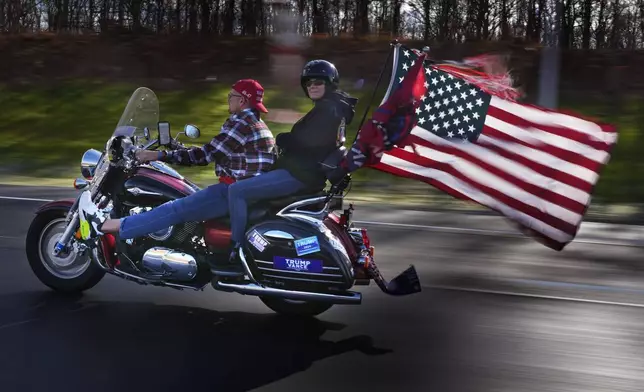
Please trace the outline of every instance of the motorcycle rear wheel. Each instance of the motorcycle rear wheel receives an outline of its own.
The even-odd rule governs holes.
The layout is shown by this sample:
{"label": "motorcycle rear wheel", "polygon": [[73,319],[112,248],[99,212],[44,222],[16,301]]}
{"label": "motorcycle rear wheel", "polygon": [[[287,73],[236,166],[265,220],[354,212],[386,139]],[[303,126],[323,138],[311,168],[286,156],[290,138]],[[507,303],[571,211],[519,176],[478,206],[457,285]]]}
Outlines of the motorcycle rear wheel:
{"label": "motorcycle rear wheel", "polygon": [[43,213],[35,217],[30,226],[26,238],[26,253],[29,265],[36,276],[43,284],[56,291],[66,293],[79,293],[94,287],[104,277],[105,272],[93,263],[87,253],[79,259],[78,255],[73,251],[66,257],[57,258],[51,254],[57,240],[61,237],[65,227],[66,210],[58,210]]}
{"label": "motorcycle rear wheel", "polygon": [[323,302],[318,302],[298,301],[272,297],[260,297],[260,300],[268,307],[275,312],[282,315],[295,316],[314,317],[319,315],[330,309],[334,304]]}

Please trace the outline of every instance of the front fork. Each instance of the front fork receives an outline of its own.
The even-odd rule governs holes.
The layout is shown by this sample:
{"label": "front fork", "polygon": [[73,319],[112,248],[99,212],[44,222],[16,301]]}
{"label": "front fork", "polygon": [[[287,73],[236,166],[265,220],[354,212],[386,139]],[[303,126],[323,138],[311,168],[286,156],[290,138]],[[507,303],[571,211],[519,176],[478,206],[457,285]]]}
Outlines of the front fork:
{"label": "front fork", "polygon": [[[68,223],[64,232],[62,236],[56,244],[52,252],[54,256],[58,257],[63,252],[67,253],[72,235],[77,231],[79,224],[79,219],[78,206],[79,200],[81,195],[79,194],[74,203],[70,209],[67,215]],[[99,194],[100,200],[97,204],[100,208],[102,203],[106,202],[106,197],[102,196],[101,198]]]}
{"label": "front fork", "polygon": [[71,238],[73,234],[77,228],[79,223],[79,217],[77,208],[80,196],[79,195],[70,209],[67,216],[68,223],[64,232],[62,236],[55,246],[52,253],[55,257],[60,256],[61,252],[66,251]]}

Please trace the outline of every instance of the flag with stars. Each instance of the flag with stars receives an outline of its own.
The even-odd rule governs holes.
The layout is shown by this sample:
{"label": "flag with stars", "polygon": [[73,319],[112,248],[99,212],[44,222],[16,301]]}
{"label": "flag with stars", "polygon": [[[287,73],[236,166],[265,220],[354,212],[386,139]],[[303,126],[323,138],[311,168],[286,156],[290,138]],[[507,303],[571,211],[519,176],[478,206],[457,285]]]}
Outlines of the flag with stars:
{"label": "flag with stars", "polygon": [[[419,100],[413,97],[413,120],[406,130],[386,123],[383,130],[391,142],[378,157],[365,165],[394,175],[423,181],[457,198],[475,202],[501,213],[525,233],[552,249],[561,250],[574,239],[591,200],[591,194],[617,140],[616,130],[611,126],[599,124],[571,115],[517,102],[492,82],[488,84],[449,64],[437,64],[427,60],[424,53],[398,45],[395,50],[391,81],[382,105],[388,104],[405,86],[405,78],[422,76],[423,93]],[[422,61],[422,69],[417,66],[416,60]]]}

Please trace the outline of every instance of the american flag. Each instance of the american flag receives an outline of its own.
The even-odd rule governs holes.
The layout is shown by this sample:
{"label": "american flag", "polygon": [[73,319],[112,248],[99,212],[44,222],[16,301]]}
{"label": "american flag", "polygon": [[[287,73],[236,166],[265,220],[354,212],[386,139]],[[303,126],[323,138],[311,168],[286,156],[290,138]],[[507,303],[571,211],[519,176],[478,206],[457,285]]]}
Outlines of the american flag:
{"label": "american flag", "polygon": [[[525,104],[490,94],[457,73],[445,72],[444,68],[431,63],[421,52],[396,45],[390,86],[382,103],[387,102],[393,92],[402,87],[405,78],[415,78],[414,84],[423,84],[422,95],[419,100],[414,99],[413,121],[402,138],[386,149],[377,162],[367,164],[373,168],[399,176],[423,181],[457,198],[475,202],[501,213],[515,223],[520,230],[552,249],[561,250],[574,239],[591,200],[591,193],[599,178],[600,171],[609,160],[611,151],[617,140],[617,132],[612,126],[601,125],[578,117]],[[422,66],[414,63],[420,59]]]}

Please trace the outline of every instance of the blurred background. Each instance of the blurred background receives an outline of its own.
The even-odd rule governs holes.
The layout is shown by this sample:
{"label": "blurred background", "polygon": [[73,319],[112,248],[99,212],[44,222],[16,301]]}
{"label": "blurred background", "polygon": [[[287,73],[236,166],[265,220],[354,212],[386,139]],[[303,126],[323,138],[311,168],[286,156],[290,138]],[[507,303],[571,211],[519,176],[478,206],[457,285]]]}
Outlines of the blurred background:
{"label": "blurred background", "polygon": [[[355,121],[349,127],[348,143],[352,141],[388,53],[390,40],[397,37],[413,48],[429,46],[433,57],[454,60],[483,53],[503,54],[517,84],[525,94],[524,100],[576,111],[587,116],[616,124],[621,136],[611,160],[600,179],[590,213],[600,217],[628,214],[630,219],[641,219],[638,205],[644,194],[644,172],[639,155],[644,146],[643,75],[644,0],[170,0],[0,0],[0,176],[4,182],[34,182],[33,177],[67,186],[78,173],[78,160],[85,149],[100,147],[111,132],[131,93],[139,86],[151,87],[160,97],[162,119],[172,122],[175,131],[190,122],[202,128],[201,143],[215,135],[226,116],[226,93],[236,78],[256,78],[267,88],[266,103],[272,113],[266,118],[275,134],[284,131],[312,106],[299,88],[298,75],[304,62],[320,57],[334,62],[340,71],[342,88],[360,98]],[[366,199],[386,196],[392,202],[440,205],[452,208],[479,208],[444,196],[427,185],[366,169],[358,171],[351,197]],[[203,185],[215,181],[211,167],[181,170]],[[387,68],[371,110],[379,103],[390,77]],[[375,196],[373,189],[388,191]]]}
{"label": "blurred background", "polygon": [[[152,387],[155,391],[200,388],[228,391],[356,391],[611,391],[643,391],[644,229],[644,71],[644,0],[0,0],[0,348],[0,391],[47,390],[110,391]],[[80,175],[81,154],[89,148],[101,150],[114,129],[131,94],[141,85],[152,89],[160,99],[161,120],[171,122],[173,136],[188,122],[201,128],[200,140],[179,139],[187,144],[207,143],[227,117],[227,92],[238,78],[257,78],[266,88],[267,122],[275,134],[285,131],[312,106],[298,84],[303,63],[319,57],[337,64],[343,89],[361,99],[346,142],[351,143],[383,69],[387,65],[370,110],[379,105],[389,81],[390,64],[384,63],[394,37],[413,49],[428,46],[432,57],[450,61],[485,53],[502,55],[526,102],[572,111],[619,127],[619,140],[595,190],[592,203],[576,240],[558,253],[526,237],[490,211],[452,198],[427,185],[368,169],[357,170],[347,201],[356,201],[356,224],[368,228],[381,270],[389,279],[414,263],[424,291],[406,298],[385,297],[374,284],[361,288],[365,302],[359,307],[338,306],[314,320],[293,322],[277,318],[255,298],[206,292],[179,293],[109,278],[80,298],[62,299],[35,279],[26,261],[24,239],[36,208],[46,201],[76,195],[72,181]],[[178,170],[202,186],[216,182],[212,166]]]}
{"label": "blurred background", "polygon": [[[311,107],[299,86],[298,75],[304,62],[320,57],[334,62],[340,71],[342,88],[360,98],[356,119],[349,128],[348,142],[352,141],[388,53],[390,40],[397,37],[415,49],[430,46],[432,57],[454,60],[483,53],[503,54],[525,101],[572,110],[619,126],[620,140],[598,185],[590,213],[602,217],[628,214],[629,219],[641,219],[639,202],[644,195],[644,172],[640,156],[644,145],[642,88],[644,84],[642,45],[644,41],[644,0],[131,0],[0,0],[0,178],[11,183],[42,181],[70,186],[77,173],[80,156],[87,148],[99,148],[112,131],[131,93],[139,86],[150,87],[159,95],[162,119],[172,122],[174,132],[191,122],[202,129],[201,143],[215,135],[226,116],[226,93],[236,78],[256,78],[267,88],[266,103],[272,113],[266,118],[274,133],[282,132]],[[351,197],[374,200],[376,188],[400,202],[456,208],[477,208],[442,195],[427,185],[366,169],[358,172]],[[203,185],[215,181],[211,167],[181,170]],[[379,103],[390,77],[387,69],[371,109]]]}

